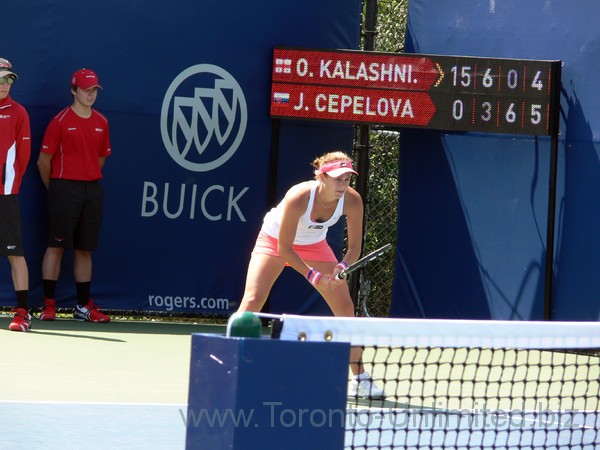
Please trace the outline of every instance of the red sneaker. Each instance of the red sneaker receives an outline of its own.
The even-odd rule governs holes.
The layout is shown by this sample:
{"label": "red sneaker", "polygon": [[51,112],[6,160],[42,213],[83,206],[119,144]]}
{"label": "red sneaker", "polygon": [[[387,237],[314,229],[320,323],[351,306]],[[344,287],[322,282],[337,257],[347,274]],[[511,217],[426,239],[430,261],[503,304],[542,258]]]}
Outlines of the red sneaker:
{"label": "red sneaker", "polygon": [[23,308],[19,308],[14,310],[15,314],[13,321],[9,324],[9,330],[14,331],[28,332],[31,327],[31,315]]}
{"label": "red sneaker", "polygon": [[97,307],[94,303],[92,298],[90,298],[88,304],[84,307],[77,305],[74,312],[74,320],[97,322],[98,323],[105,323],[110,321],[110,317],[100,312]]}
{"label": "red sneaker", "polygon": [[56,313],[56,309],[55,300],[48,298],[44,298],[44,305],[42,309],[42,312],[40,316],[40,320],[51,321],[55,320]]}

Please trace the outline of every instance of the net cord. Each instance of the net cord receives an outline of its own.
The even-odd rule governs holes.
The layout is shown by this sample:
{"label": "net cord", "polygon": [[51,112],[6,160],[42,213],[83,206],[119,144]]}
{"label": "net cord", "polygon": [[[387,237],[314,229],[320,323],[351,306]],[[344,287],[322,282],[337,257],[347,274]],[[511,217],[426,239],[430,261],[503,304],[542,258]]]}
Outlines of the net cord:
{"label": "net cord", "polygon": [[282,325],[280,339],[293,341],[302,340],[318,342],[328,341],[335,342],[347,342],[357,346],[428,347],[469,347],[492,348],[554,349],[574,349],[578,348],[595,349],[600,348],[600,322],[548,322],[526,321],[472,320],[371,318],[357,317],[326,317],[281,315]]}

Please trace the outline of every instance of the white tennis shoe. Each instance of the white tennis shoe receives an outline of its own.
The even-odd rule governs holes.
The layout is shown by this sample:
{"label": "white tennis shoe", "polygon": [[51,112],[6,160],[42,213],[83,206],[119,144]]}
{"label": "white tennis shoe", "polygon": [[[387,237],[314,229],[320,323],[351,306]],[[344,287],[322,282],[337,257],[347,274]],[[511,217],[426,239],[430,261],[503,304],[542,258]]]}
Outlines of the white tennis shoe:
{"label": "white tennis shoe", "polygon": [[375,384],[375,383],[368,372],[364,372],[354,376],[351,381],[348,393],[348,397],[359,397],[373,399],[385,399],[385,392]]}

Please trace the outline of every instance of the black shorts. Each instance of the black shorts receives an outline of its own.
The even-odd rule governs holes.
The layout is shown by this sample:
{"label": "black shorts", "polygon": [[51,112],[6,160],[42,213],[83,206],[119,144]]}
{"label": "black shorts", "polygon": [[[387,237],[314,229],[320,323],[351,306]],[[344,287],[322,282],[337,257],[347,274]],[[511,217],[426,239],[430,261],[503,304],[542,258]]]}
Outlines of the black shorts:
{"label": "black shorts", "polygon": [[86,251],[94,251],[97,247],[101,223],[103,216],[103,190],[99,180],[93,181],[83,181],[56,179],[50,179],[47,202],[49,223],[49,239],[48,243],[50,247],[73,248]]}
{"label": "black shorts", "polygon": [[23,256],[23,252],[21,226],[20,209],[17,195],[0,195],[0,256]]}

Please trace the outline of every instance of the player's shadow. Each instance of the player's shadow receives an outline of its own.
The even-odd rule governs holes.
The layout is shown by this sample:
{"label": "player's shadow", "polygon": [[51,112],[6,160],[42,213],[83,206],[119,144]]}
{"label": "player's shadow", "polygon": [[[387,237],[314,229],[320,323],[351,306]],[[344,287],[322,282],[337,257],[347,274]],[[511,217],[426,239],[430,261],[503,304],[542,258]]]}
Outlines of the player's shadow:
{"label": "player's shadow", "polygon": [[72,333],[52,331],[46,330],[40,330],[32,329],[29,331],[30,333],[41,334],[51,336],[66,337],[70,338],[87,339],[100,341],[111,342],[117,342],[124,343],[128,341],[120,339],[111,338],[94,335],[76,334]]}
{"label": "player's shadow", "polygon": [[[76,336],[81,336],[77,333],[90,333],[90,336],[97,333],[149,334],[156,335],[190,335],[194,333],[225,334],[226,327],[224,324],[208,323],[195,323],[165,322],[145,320],[120,320],[113,317],[109,323],[93,323],[91,322],[72,320],[72,314],[61,312],[62,316],[57,314],[57,319],[53,321],[41,321],[38,317],[38,313],[33,312],[33,316],[31,332],[41,331],[47,334],[52,332],[67,335],[70,333]],[[106,310],[110,317],[112,311]]]}

